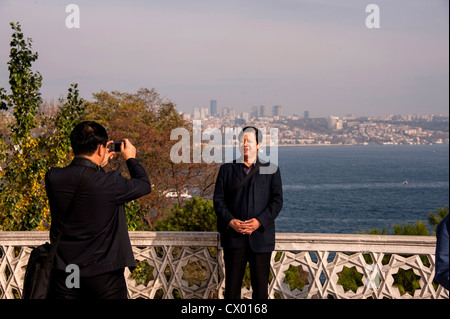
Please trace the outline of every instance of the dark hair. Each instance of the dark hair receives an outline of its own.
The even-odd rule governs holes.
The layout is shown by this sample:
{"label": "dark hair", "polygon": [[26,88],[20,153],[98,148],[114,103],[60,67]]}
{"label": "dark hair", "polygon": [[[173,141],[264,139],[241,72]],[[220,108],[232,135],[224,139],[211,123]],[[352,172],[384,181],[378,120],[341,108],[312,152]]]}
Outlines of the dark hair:
{"label": "dark hair", "polygon": [[243,128],[239,135],[239,140],[241,139],[244,133],[248,130],[253,130],[255,132],[256,142],[258,145],[262,140],[262,134],[260,130],[253,126],[247,126]]}
{"label": "dark hair", "polygon": [[92,155],[97,149],[99,145],[106,146],[108,140],[108,136],[105,128],[101,125],[93,121],[85,121],[78,124],[72,131],[70,135],[71,145],[75,156],[76,155]]}

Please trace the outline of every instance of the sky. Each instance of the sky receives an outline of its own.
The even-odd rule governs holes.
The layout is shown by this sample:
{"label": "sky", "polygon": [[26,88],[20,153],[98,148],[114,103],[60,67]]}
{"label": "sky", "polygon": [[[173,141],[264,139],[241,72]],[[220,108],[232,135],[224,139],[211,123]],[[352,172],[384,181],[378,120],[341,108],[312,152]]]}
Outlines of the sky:
{"label": "sky", "polygon": [[[7,64],[12,31],[9,22],[20,21],[24,36],[33,38],[33,51],[39,52],[39,58],[32,67],[43,75],[42,96],[48,100],[66,96],[71,83],[78,83],[81,96],[93,101],[92,94],[101,91],[135,92],[140,88],[155,88],[160,95],[176,104],[178,110],[191,114],[194,107],[209,107],[211,100],[217,100],[219,113],[223,107],[233,107],[237,112],[250,111],[253,105],[282,105],[284,115],[309,111],[311,117],[324,117],[334,115],[378,116],[388,114],[449,114],[449,0],[196,0],[64,1],[0,0],[0,86],[9,89]],[[66,6],[72,3],[80,8],[80,28],[67,28],[66,19],[72,12],[66,12]],[[367,28],[366,20],[373,12],[365,12],[368,4],[376,4],[379,9],[379,28]]]}

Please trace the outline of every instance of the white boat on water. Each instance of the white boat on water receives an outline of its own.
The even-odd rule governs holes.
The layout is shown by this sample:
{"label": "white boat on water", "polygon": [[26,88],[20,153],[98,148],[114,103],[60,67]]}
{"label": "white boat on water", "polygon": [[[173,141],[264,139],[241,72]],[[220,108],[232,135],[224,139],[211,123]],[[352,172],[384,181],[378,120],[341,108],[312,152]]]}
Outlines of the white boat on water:
{"label": "white boat on water", "polygon": [[[170,198],[176,198],[178,197],[178,193],[174,190],[172,190],[164,192],[165,197]],[[180,194],[180,197],[183,198],[192,198],[192,195],[189,194],[187,190],[182,190]]]}

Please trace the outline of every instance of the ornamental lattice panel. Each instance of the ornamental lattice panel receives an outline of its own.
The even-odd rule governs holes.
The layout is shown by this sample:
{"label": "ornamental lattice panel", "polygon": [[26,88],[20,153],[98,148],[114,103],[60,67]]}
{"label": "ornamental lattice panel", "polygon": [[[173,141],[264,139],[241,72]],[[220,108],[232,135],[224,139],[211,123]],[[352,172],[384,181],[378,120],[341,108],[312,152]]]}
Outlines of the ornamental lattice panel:
{"label": "ornamental lattice panel", "polygon": [[[294,299],[313,298],[359,299],[372,298],[417,298],[424,299],[449,297],[448,291],[434,282],[434,261],[435,237],[321,234],[276,234],[276,250],[272,255],[269,294],[270,298]],[[223,298],[224,282],[223,256],[217,233],[185,232],[129,232],[138,269],[132,273],[126,271],[129,298],[198,299]],[[48,240],[48,232],[0,232],[0,298],[5,299],[21,298],[23,279],[29,255],[32,249]],[[344,282],[346,274],[357,279],[353,286],[349,288]],[[243,287],[242,292],[244,298],[251,298],[251,287]],[[411,286],[402,285],[402,277],[411,279]]]}

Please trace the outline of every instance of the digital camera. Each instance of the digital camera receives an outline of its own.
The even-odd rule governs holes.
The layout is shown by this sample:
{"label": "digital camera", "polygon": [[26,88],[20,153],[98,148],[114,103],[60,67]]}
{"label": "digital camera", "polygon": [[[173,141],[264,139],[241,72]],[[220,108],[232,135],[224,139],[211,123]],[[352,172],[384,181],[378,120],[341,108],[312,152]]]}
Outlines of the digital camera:
{"label": "digital camera", "polygon": [[110,146],[110,150],[114,152],[121,152],[121,146],[122,142],[113,142],[108,146]]}

